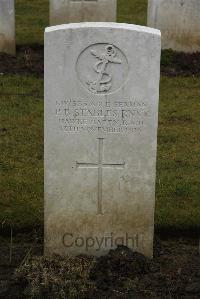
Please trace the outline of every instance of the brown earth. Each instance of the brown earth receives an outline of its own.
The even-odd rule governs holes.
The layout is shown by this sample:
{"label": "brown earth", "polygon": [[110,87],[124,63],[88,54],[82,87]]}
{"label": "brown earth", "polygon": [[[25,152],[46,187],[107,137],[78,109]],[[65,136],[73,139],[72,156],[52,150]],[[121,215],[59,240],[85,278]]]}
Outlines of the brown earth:
{"label": "brown earth", "polygon": [[17,47],[17,52],[16,56],[9,55],[4,53],[0,53],[0,75],[19,74],[19,75],[28,74],[33,74],[39,77],[42,77],[44,72],[44,56],[43,52],[44,52],[43,46],[39,45],[32,45],[31,47],[29,46],[23,46]]}
{"label": "brown earth", "polygon": [[[157,298],[168,299],[183,298],[200,298],[200,260],[198,242],[197,238],[176,238],[164,240],[156,240],[154,248],[154,259],[150,260],[138,253],[132,251],[126,247],[120,246],[115,250],[113,250],[106,256],[98,258],[82,256],[74,258],[63,258],[56,256],[52,259],[43,257],[42,238],[33,238],[27,235],[18,235],[13,239],[12,250],[12,256],[10,253],[10,240],[5,237],[1,237],[0,242],[0,298],[90,298]],[[9,260],[11,255],[11,263]]]}
{"label": "brown earth", "polygon": [[[0,56],[0,75],[9,74],[33,74],[39,77],[43,77],[44,69],[44,53],[43,55],[44,50],[42,45],[34,45],[30,46],[17,46],[17,55],[13,56],[1,53]],[[181,53],[177,53],[170,50],[162,51],[161,70],[161,74],[169,76],[189,76],[193,75],[198,76],[200,75],[200,53],[189,54]]]}

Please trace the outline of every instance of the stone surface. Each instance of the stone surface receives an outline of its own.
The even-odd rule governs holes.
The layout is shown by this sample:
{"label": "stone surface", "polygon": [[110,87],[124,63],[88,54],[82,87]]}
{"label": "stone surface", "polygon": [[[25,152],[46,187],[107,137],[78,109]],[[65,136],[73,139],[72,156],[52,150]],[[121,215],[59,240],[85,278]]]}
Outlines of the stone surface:
{"label": "stone surface", "polygon": [[117,1],[115,0],[50,0],[50,25],[56,25],[69,23],[84,22],[112,22],[116,21],[116,17]]}
{"label": "stone surface", "polygon": [[0,0],[0,52],[4,52],[10,54],[15,54],[15,15],[14,0]]}
{"label": "stone surface", "polygon": [[162,49],[172,49],[177,51],[190,52],[195,52],[200,51],[200,0],[148,0],[148,26],[151,27],[156,28],[161,30],[162,38]]}
{"label": "stone surface", "polygon": [[160,58],[160,31],[150,28],[126,24],[106,23],[80,23],[51,27],[46,29],[45,38],[45,248],[46,254],[58,253],[62,255],[83,253],[87,254],[102,255],[107,253],[110,248],[115,248],[117,244],[124,244],[150,257],[152,256],[154,220],[155,184],[156,161]]}

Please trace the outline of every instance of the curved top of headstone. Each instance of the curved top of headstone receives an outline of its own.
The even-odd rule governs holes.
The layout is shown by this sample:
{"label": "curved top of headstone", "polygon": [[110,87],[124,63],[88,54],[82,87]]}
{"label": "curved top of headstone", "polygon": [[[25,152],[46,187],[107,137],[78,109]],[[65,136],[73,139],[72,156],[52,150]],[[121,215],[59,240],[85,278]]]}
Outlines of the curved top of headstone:
{"label": "curved top of headstone", "polygon": [[65,24],[55,26],[47,27],[45,30],[46,33],[60,30],[70,29],[89,28],[105,28],[122,29],[131,30],[141,32],[148,33],[160,36],[161,34],[160,30],[144,26],[129,24],[125,23],[105,22],[83,22],[79,23],[75,23]]}

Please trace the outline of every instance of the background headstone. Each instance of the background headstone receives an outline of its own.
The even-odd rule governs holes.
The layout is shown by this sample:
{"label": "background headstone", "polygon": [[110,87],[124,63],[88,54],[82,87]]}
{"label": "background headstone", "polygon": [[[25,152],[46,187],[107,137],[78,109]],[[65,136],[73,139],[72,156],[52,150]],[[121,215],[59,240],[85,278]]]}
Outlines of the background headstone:
{"label": "background headstone", "polygon": [[200,51],[200,0],[148,0],[148,26],[151,27],[156,28],[161,30],[162,40],[162,49],[172,49],[177,51],[190,52],[195,52]]}
{"label": "background headstone", "polygon": [[46,254],[57,253],[63,255],[68,253],[75,254],[83,253],[98,255],[106,254],[110,248],[115,248],[117,244],[124,244],[150,257],[152,256],[154,221],[155,184],[158,112],[160,61],[160,31],[150,28],[126,24],[106,23],[79,23],[46,28],[45,39],[45,244]]}
{"label": "background headstone", "polygon": [[117,4],[116,0],[50,0],[50,25],[56,25],[70,23],[83,22],[87,21],[94,22],[116,22],[116,16]]}
{"label": "background headstone", "polygon": [[14,0],[0,0],[0,52],[4,52],[10,54],[15,54],[16,51],[15,46],[15,15]]}

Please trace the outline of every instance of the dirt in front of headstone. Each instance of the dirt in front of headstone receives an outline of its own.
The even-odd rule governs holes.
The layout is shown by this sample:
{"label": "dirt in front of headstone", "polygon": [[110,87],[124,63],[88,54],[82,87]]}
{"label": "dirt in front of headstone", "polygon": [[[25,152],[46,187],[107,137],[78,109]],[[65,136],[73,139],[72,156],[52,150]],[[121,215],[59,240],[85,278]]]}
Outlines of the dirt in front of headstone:
{"label": "dirt in front of headstone", "polygon": [[23,75],[31,74],[36,76],[38,77],[42,77],[44,73],[44,49],[42,45],[40,45],[34,44],[36,45],[28,46],[18,46],[16,56],[9,55],[4,53],[0,53],[0,75],[8,75],[12,74]]}
{"label": "dirt in front of headstone", "polygon": [[[0,75],[17,74],[21,75],[26,74],[30,74],[34,75],[38,77],[43,77],[44,71],[44,49],[42,45],[35,44],[30,46],[18,46],[16,56],[12,56],[4,53],[0,53]],[[181,53],[175,52],[171,50],[162,50],[161,69],[161,74],[168,76],[200,76],[200,53],[191,53],[193,54]]]}
{"label": "dirt in front of headstone", "polygon": [[197,239],[169,239],[164,241],[156,240],[154,248],[154,259],[152,260],[145,257],[142,254],[135,252],[124,246],[118,246],[118,248],[110,251],[107,255],[98,258],[85,256],[71,257],[64,258],[57,256],[50,258],[42,256],[42,243],[33,245],[23,238],[18,237],[16,242],[14,238],[11,253],[8,240],[0,239],[0,298],[92,298],[177,298],[200,298],[200,259]]}
{"label": "dirt in front of headstone", "polygon": [[177,52],[170,50],[164,50],[162,51],[161,62],[161,74],[172,77],[175,76],[200,76],[200,52],[196,53],[189,53]]}

